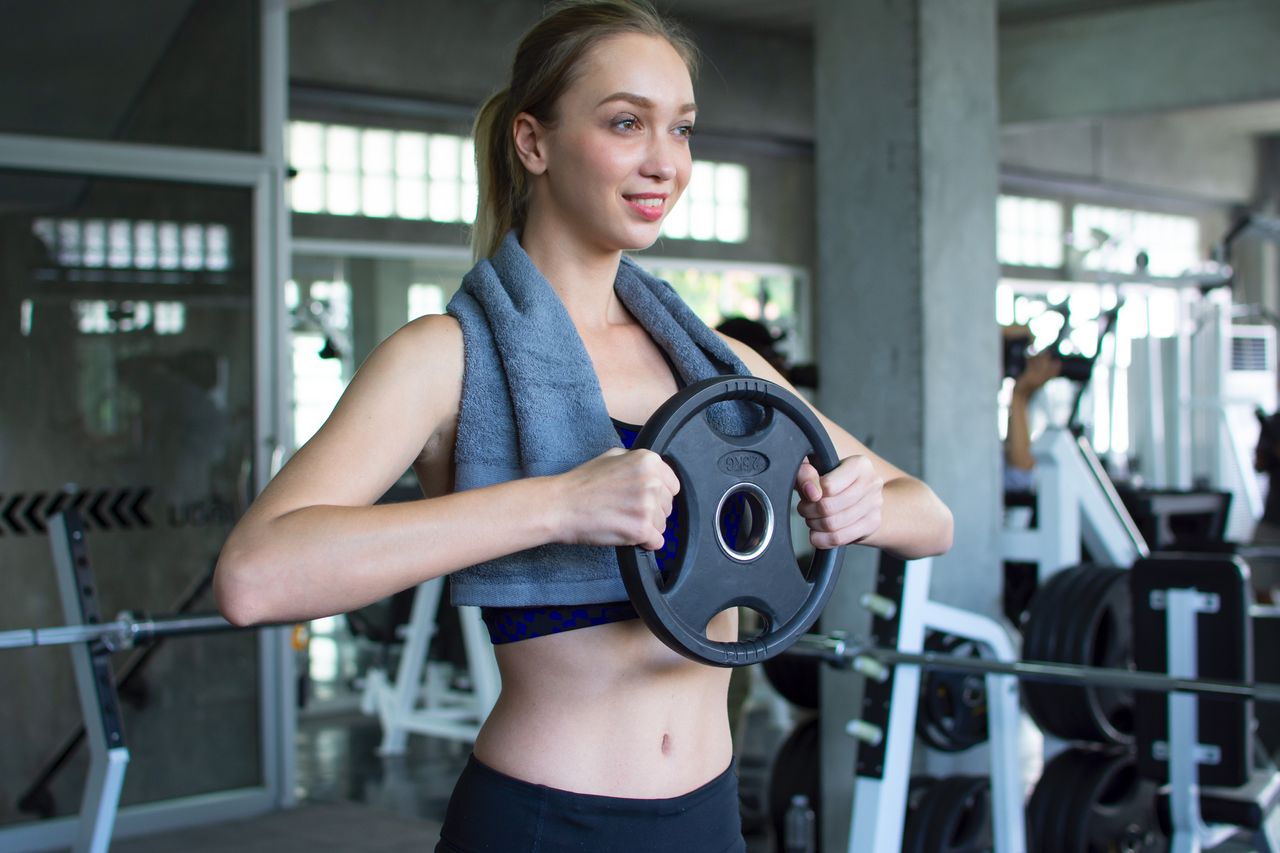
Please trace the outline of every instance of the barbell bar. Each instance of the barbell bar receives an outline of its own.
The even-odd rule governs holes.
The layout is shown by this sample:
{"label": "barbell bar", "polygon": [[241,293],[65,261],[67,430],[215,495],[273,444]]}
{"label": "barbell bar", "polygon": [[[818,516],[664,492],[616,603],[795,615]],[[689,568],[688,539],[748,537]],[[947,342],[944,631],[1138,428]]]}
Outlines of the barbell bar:
{"label": "barbell bar", "polygon": [[888,677],[888,668],[897,665],[915,665],[924,669],[1014,676],[1019,679],[1059,683],[1082,687],[1103,687],[1156,692],[1178,692],[1233,699],[1280,703],[1280,684],[1258,683],[1252,684],[1213,680],[1181,678],[1152,672],[1037,661],[1003,661],[926,652],[915,653],[880,647],[836,633],[827,635],[805,634],[784,654],[816,657],[837,668],[850,669],[881,681]]}
{"label": "barbell bar", "polygon": [[212,633],[241,629],[218,614],[200,614],[170,617],[136,617],[129,612],[119,613],[114,621],[101,623],[0,631],[0,649],[9,649],[72,644],[99,641],[113,651],[131,648],[136,644],[161,637]]}

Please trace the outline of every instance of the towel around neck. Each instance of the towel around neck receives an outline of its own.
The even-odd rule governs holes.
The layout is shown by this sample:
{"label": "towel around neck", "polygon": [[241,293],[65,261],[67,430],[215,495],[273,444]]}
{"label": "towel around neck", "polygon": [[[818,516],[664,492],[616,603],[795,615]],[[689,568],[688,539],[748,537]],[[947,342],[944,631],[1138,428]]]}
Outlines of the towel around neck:
{"label": "towel around neck", "polygon": [[[508,233],[492,258],[480,261],[467,275],[446,309],[462,327],[465,354],[463,383],[455,450],[455,488],[463,491],[526,477],[560,474],[621,444],[612,423],[590,357],[560,298],[520,245],[515,232]],[[458,571],[449,577],[454,604],[500,606],[595,603],[626,598],[613,548],[548,544]],[[647,274],[631,258],[622,257],[613,289],[623,304],[670,359],[686,382],[750,372],[732,350],[685,305],[670,285]],[[709,416],[718,429],[733,435],[748,432],[760,416],[759,408],[743,403],[720,403]]]}

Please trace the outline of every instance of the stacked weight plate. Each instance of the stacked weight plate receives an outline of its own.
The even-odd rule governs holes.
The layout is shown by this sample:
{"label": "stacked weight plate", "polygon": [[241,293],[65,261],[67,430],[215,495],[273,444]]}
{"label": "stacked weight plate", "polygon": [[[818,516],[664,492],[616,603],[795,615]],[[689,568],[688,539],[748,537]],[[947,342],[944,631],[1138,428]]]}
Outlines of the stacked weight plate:
{"label": "stacked weight plate", "polygon": [[[918,736],[930,746],[944,752],[960,752],[986,740],[988,711],[984,676],[976,673],[961,673],[927,669],[921,675],[920,696],[916,727]],[[924,647],[926,651],[977,658],[980,652],[974,641],[939,632],[928,634]]]}
{"label": "stacked weight plate", "polygon": [[952,776],[939,779],[920,777],[912,780],[908,800],[908,808],[903,836],[902,853],[985,853],[993,848],[993,833],[991,821],[990,782],[985,777],[969,776]]}
{"label": "stacked weight plate", "polygon": [[1057,754],[1046,766],[1027,807],[1028,849],[1044,853],[1092,853],[1096,851],[1165,851],[1168,842],[1159,831],[1155,806],[1155,784],[1139,776],[1135,759],[1130,752],[1113,749],[1074,747]]}
{"label": "stacked weight plate", "polygon": [[[1032,661],[1045,661],[1116,668],[1133,668],[1128,579],[1127,570],[1085,565],[1060,571],[1039,589],[1031,604],[1023,640],[1023,658]],[[1020,686],[1029,713],[1042,730],[1064,740],[1123,745],[1133,743],[1133,691],[1099,687],[1082,688],[1026,681]]]}
{"label": "stacked weight plate", "polygon": [[[1157,828],[1154,785],[1138,775],[1134,751],[1134,692],[1104,687],[1084,688],[1025,681],[1020,685],[1027,710],[1043,732],[1075,743],[1047,764],[1027,807],[1028,848],[1043,853],[1086,853],[1110,850],[1143,851],[1165,849],[1166,841]],[[1128,570],[1085,565],[1059,571],[1038,590],[1031,603],[1023,636],[1023,658],[1030,661],[1046,661],[1122,669],[1133,668],[1129,581]]]}

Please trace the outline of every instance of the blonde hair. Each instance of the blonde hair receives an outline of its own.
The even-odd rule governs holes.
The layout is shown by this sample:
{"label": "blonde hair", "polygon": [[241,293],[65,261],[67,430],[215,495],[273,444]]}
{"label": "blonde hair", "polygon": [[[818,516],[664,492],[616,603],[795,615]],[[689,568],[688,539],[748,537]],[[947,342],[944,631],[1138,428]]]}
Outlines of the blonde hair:
{"label": "blonde hair", "polygon": [[511,131],[516,115],[526,112],[545,125],[554,124],[556,100],[577,78],[583,57],[600,41],[617,35],[635,33],[665,39],[684,60],[692,78],[697,72],[697,49],[685,31],[677,24],[660,16],[646,0],[564,0],[551,5],[537,24],[522,39],[515,54],[508,87],[491,96],[480,109],[473,128],[479,196],[478,207],[472,231],[472,251],[477,260],[493,255],[507,231],[524,227],[530,183],[516,152]]}

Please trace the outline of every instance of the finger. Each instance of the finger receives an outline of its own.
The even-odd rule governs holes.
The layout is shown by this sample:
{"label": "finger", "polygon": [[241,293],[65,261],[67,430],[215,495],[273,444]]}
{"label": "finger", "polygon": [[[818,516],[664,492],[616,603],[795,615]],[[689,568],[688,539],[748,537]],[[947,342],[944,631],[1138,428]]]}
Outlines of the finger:
{"label": "finger", "polygon": [[673,468],[658,454],[648,449],[639,449],[631,451],[637,458],[642,460],[648,471],[661,480],[665,489],[672,495],[678,494],[681,487],[680,481]]}
{"label": "finger", "polygon": [[661,468],[662,468],[664,480],[672,496],[679,495],[681,488],[681,484],[679,478],[673,468],[663,460]]}
{"label": "finger", "polygon": [[662,515],[654,524],[651,532],[645,544],[646,549],[652,551],[660,551],[665,545],[665,535],[666,515]]}
{"label": "finger", "polygon": [[810,501],[817,501],[823,496],[817,469],[806,459],[801,465],[797,473],[795,489],[803,499]]}
{"label": "finger", "polygon": [[881,506],[881,502],[872,500],[864,500],[837,513],[806,519],[806,524],[812,532],[835,532],[855,526],[870,516],[879,513]]}
{"label": "finger", "polygon": [[810,531],[810,542],[815,548],[828,549],[862,541],[876,532],[879,528],[881,523],[879,514],[875,513],[867,516],[857,522],[833,531]]}
{"label": "finger", "polygon": [[868,458],[860,456],[853,456],[844,460],[835,468],[818,479],[824,496],[834,495],[844,491],[857,482],[874,476],[874,470]]}
{"label": "finger", "polygon": [[839,493],[826,495],[816,501],[801,500],[797,506],[797,511],[804,519],[814,519],[833,516],[845,511],[866,499],[869,495],[874,494],[874,490],[863,487],[868,484],[857,484]]}

